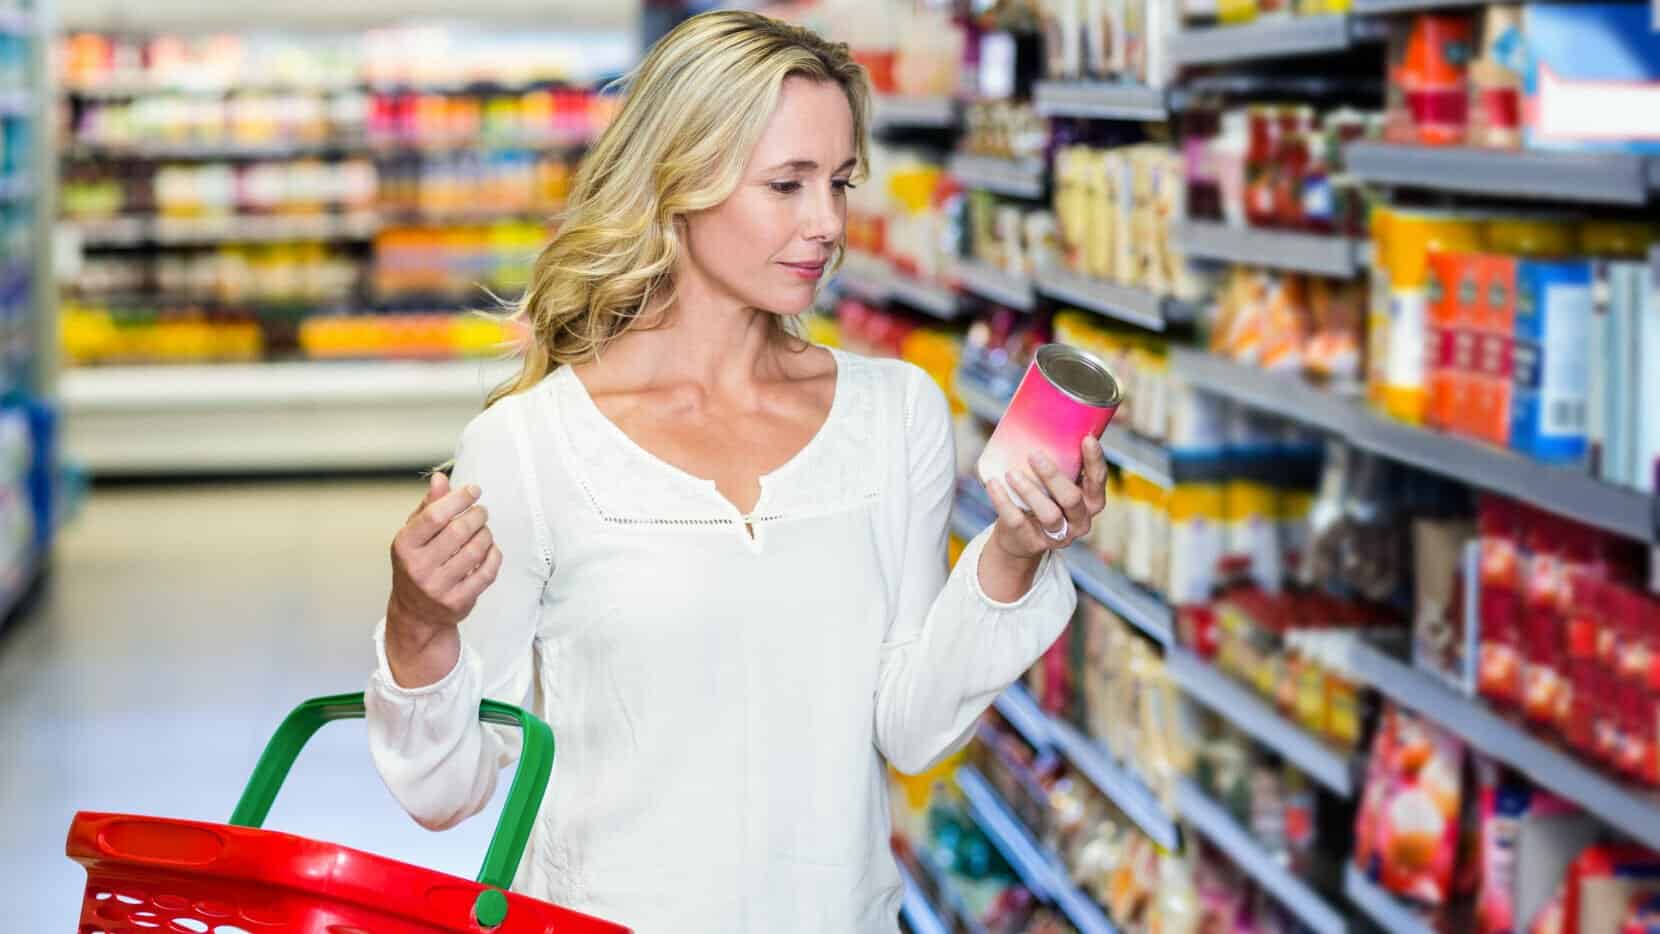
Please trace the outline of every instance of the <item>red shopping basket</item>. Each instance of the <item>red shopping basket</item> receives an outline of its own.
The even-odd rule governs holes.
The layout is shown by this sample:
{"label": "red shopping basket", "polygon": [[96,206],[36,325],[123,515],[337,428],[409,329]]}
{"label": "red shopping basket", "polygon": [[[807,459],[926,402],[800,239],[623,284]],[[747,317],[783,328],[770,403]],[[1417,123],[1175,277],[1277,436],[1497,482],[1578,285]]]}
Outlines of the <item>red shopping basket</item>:
{"label": "red shopping basket", "polygon": [[365,716],[364,696],[359,693],[313,699],[300,705],[284,721],[267,746],[228,824],[85,812],[77,813],[68,836],[67,854],[88,872],[78,934],[276,934],[482,934],[622,934],[626,928],[505,890],[515,875],[548,781],[554,753],[553,734],[543,721],[516,707],[487,700],[481,703],[481,721],[520,727],[525,737],[520,762],[476,882],[340,846],[259,828],[304,743],[326,722]]}

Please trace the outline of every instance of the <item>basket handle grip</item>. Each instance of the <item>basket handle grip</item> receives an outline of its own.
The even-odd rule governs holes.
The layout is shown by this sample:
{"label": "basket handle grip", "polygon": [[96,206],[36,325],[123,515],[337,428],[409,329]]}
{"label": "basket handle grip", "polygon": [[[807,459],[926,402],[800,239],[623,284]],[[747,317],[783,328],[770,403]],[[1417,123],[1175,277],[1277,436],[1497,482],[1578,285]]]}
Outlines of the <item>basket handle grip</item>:
{"label": "basket handle grip", "polygon": [[[555,746],[551,729],[544,721],[518,707],[487,699],[480,703],[479,720],[488,723],[521,728],[523,740],[518,766],[476,881],[493,888],[507,889],[514,879],[550,776]],[[302,748],[324,723],[365,717],[365,695],[361,692],[315,698],[302,703],[286,717],[265,748],[228,824],[258,829],[265,820],[277,794]]]}

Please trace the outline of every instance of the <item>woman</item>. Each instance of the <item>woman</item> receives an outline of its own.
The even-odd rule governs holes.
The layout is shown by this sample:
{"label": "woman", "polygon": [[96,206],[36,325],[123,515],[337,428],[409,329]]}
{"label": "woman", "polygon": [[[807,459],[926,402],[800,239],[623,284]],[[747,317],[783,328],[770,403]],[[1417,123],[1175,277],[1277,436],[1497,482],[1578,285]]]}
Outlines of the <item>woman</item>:
{"label": "woman", "polygon": [[1095,439],[1082,440],[1087,466],[1080,485],[1042,461],[1008,479],[1032,513],[1014,508],[1006,489],[991,490],[1000,520],[971,543],[947,581],[944,556],[955,469],[946,398],[917,367],[809,346],[790,329],[840,255],[846,192],[865,163],[866,79],[844,47],[753,13],[719,12],[692,18],[656,45],[633,78],[625,105],[582,165],[562,228],[538,259],[522,311],[535,334],[521,376],[463,431],[451,482],[439,475],[393,544],[393,584],[368,693],[371,753],[392,792],[423,826],[447,828],[483,808],[518,739],[475,720],[483,696],[527,706],[551,723],[560,755],[515,889],[649,932],[893,932],[901,892],[890,852],[883,759],[906,772],[922,771],[964,743],[985,707],[1056,639],[1075,605],[1075,590],[1054,552],[1086,532],[1101,507],[1105,468]]}

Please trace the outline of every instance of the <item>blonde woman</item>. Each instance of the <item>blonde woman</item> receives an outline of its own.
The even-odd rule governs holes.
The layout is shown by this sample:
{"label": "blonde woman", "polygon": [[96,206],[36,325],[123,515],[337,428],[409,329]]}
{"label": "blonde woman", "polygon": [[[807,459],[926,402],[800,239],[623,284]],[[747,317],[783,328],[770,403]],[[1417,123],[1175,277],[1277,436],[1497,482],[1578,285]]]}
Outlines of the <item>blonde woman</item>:
{"label": "blonde woman", "polygon": [[944,559],[955,468],[946,398],[917,367],[807,345],[791,326],[840,256],[847,192],[866,163],[867,79],[842,46],[753,13],[719,12],[693,18],[660,41],[632,77],[623,109],[583,163],[562,228],[538,259],[522,310],[535,335],[521,374],[462,433],[451,481],[439,475],[392,545],[393,583],[368,692],[371,753],[389,788],[420,824],[445,829],[482,809],[517,750],[515,736],[476,721],[481,697],[528,706],[551,724],[560,746],[553,777],[515,889],[649,932],[892,932],[901,894],[891,853],[883,762],[920,772],[965,742],[978,715],[1061,633],[1077,598],[1056,551],[1087,531],[1101,507],[1105,464],[1088,438],[1081,484],[1040,462],[1008,479],[1031,513],[994,488],[999,522],[974,540],[948,579]]}

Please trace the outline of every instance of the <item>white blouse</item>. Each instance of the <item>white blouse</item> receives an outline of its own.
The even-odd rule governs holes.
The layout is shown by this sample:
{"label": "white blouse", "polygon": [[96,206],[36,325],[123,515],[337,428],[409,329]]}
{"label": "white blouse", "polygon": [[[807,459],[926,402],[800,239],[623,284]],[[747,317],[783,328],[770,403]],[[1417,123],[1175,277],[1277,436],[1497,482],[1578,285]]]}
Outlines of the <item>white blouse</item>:
{"label": "white blouse", "polygon": [[462,659],[440,682],[413,690],[397,686],[385,662],[383,619],[374,636],[381,661],[368,686],[369,748],[389,789],[418,822],[435,829],[455,825],[491,800],[499,769],[517,760],[517,731],[478,723],[475,710],[483,696],[527,707],[550,723],[558,746],[551,780],[514,889],[643,932],[894,932],[902,890],[891,852],[884,759],[905,773],[923,771],[966,742],[981,712],[1057,638],[1075,607],[1076,594],[1062,562],[1045,557],[1033,588],[1013,604],[983,594],[975,570],[988,533],[976,537],[948,579],[944,553],[956,471],[947,401],[938,387],[914,365],[834,351],[838,376],[826,424],[794,458],[762,478],[760,499],[745,517],[709,481],[689,475],[646,452],[604,416],[568,367],[478,415],[461,435],[453,484],[478,483],[505,563],[464,624]]}

